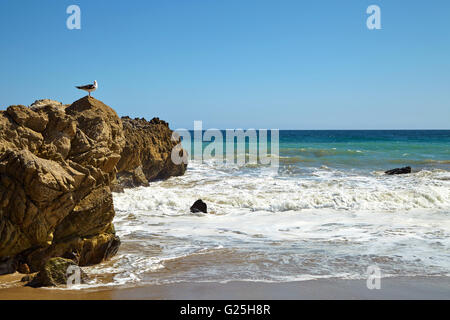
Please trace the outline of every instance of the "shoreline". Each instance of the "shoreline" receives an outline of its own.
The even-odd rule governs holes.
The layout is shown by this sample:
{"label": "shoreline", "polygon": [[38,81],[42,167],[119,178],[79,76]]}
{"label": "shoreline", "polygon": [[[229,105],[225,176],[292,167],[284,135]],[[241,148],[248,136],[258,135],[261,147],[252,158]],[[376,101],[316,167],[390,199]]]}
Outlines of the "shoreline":
{"label": "shoreline", "polygon": [[[427,299],[450,300],[450,277],[395,277],[381,279],[381,289],[368,290],[365,280],[322,279],[281,283],[275,283],[240,281],[234,281],[226,283],[211,282],[193,283],[180,283],[157,285],[146,285],[127,288],[91,289],[73,290],[49,289],[36,289],[25,287],[0,288],[0,300],[305,300],[337,300],[341,299],[350,300],[364,300],[368,299],[383,300],[403,299],[410,300]],[[0,284],[16,280],[20,281],[20,275],[0,276]]]}

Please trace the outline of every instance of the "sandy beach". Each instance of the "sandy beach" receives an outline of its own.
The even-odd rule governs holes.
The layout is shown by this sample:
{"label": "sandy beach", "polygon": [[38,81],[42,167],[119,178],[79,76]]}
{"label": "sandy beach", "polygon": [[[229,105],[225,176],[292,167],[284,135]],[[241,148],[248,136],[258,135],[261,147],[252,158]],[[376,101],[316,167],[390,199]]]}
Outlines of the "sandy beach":
{"label": "sandy beach", "polygon": [[[16,286],[0,290],[0,300],[140,300],[245,300],[249,299],[258,300],[291,300],[314,299],[326,300],[349,299],[380,299],[384,300],[397,299],[413,300],[418,299],[429,299],[450,300],[450,277],[400,277],[398,278],[383,278],[381,282],[381,288],[372,290],[367,289],[365,280],[337,280],[329,279],[280,283],[248,282],[239,282],[219,283],[215,282],[195,283],[184,283],[161,285],[152,285],[130,288],[69,290],[65,289],[36,289]],[[0,277],[3,286],[7,282],[16,282],[20,280],[19,274]]]}

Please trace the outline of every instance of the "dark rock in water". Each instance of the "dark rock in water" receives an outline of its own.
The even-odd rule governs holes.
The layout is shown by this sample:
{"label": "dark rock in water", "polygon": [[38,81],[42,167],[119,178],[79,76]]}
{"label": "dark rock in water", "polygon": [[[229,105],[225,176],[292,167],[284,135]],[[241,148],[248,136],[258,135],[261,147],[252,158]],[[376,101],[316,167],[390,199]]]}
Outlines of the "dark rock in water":
{"label": "dark rock in water", "polygon": [[205,203],[200,199],[199,199],[191,206],[190,210],[192,213],[196,213],[200,212],[207,213],[207,207],[206,203]]}
{"label": "dark rock in water", "polygon": [[390,170],[386,171],[385,174],[390,175],[407,174],[411,173],[411,167],[407,166],[409,167],[397,168]]}
{"label": "dark rock in water", "polygon": [[[61,258],[52,258],[47,261],[37,275],[29,282],[25,285],[33,288],[46,287],[52,287],[60,285],[68,285],[69,276],[73,275],[76,272],[69,272],[69,267],[74,266],[72,267],[79,268],[72,260]],[[80,283],[85,283],[88,277],[80,268]]]}

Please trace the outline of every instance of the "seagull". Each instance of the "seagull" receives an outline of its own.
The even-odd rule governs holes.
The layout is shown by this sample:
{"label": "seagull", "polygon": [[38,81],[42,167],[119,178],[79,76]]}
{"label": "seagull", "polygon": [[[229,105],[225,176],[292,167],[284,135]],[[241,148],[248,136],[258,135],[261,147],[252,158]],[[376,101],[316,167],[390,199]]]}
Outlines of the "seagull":
{"label": "seagull", "polygon": [[98,88],[98,84],[96,80],[95,80],[93,84],[86,85],[82,86],[77,86],[75,87],[81,90],[87,91],[89,93],[89,97],[91,97],[91,92],[93,92]]}

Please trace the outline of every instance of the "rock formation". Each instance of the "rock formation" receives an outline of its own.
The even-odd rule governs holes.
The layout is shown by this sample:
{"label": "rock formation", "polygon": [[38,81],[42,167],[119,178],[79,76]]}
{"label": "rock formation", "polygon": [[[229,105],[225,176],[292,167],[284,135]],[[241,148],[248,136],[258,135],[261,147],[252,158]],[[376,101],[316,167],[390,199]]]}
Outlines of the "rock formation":
{"label": "rock formation", "polygon": [[[71,260],[62,258],[51,258],[44,264],[38,274],[37,274],[25,285],[33,288],[46,287],[54,287],[60,285],[67,285],[69,281],[69,276],[78,272],[79,279],[77,284],[83,284],[88,280],[88,276],[79,267],[77,271],[77,265]],[[70,266],[76,267],[72,271],[74,272],[69,274],[68,270]],[[28,280],[30,278],[25,278],[24,281]]]}
{"label": "rock formation", "polygon": [[[111,189],[116,183],[117,167],[121,172],[122,177],[132,176],[135,181],[142,171],[142,182],[184,173],[185,167],[173,165],[170,161],[170,151],[175,142],[170,141],[171,133],[167,123],[155,119],[149,122],[142,120],[121,120],[113,109],[93,98],[84,97],[69,106],[50,100],[40,100],[29,106],[11,106],[5,111],[0,111],[0,271],[13,272],[20,266],[27,266],[32,273],[40,270],[51,257],[62,257],[70,259],[81,266],[96,264],[114,255],[119,248],[120,240],[115,234],[112,222],[115,214]],[[133,186],[135,182],[123,184]]]}
{"label": "rock formation", "polygon": [[200,212],[207,213],[207,204],[200,199],[196,201],[195,201],[193,205],[190,208],[191,213],[196,213]]}
{"label": "rock formation", "polygon": [[412,171],[411,167],[407,166],[409,167],[398,168],[394,168],[396,169],[389,170],[384,173],[387,175],[391,175],[406,174],[410,174]]}
{"label": "rock formation", "polygon": [[186,164],[176,165],[171,161],[171,153],[173,148],[179,141],[172,141],[172,130],[170,130],[167,122],[163,121],[158,118],[153,118],[150,122],[143,119],[131,119],[128,117],[122,117],[125,140],[125,146],[123,149],[119,163],[117,164],[118,174],[118,191],[122,187],[127,187],[146,186],[151,181],[167,178],[171,176],[176,176],[183,175],[186,169]]}

